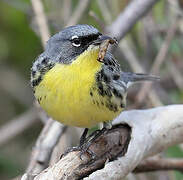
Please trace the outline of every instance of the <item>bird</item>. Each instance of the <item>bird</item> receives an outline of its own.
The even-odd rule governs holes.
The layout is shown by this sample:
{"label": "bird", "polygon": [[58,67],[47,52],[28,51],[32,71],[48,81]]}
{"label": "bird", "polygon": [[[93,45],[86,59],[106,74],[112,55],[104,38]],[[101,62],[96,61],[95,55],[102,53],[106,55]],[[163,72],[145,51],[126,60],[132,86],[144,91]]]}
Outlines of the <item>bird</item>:
{"label": "bird", "polygon": [[130,86],[137,82],[146,81],[154,81],[158,79],[158,77],[152,75],[122,71],[119,63],[109,51],[107,50],[102,61],[98,60],[100,50],[100,46],[104,41],[114,39],[109,36],[103,34],[93,26],[85,24],[77,24],[79,25],[70,26],[65,28],[51,37],[47,43],[44,52],[38,56],[32,66],[31,71],[31,85],[33,89],[35,97],[42,108],[49,116],[65,125],[85,128],[84,135],[86,136],[88,129],[95,126],[100,123],[103,123],[105,127],[125,109],[126,105],[127,92]]}

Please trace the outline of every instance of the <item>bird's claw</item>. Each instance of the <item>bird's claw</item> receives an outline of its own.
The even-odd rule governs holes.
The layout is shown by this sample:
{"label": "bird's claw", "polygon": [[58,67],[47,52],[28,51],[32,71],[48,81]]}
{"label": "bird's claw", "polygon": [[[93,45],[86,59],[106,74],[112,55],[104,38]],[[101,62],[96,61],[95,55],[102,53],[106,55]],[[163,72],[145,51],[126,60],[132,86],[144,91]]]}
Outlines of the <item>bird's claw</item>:
{"label": "bird's claw", "polygon": [[107,128],[104,127],[102,130],[97,130],[90,134],[83,142],[83,143],[76,147],[69,148],[64,154],[62,154],[60,159],[65,156],[70,152],[76,151],[80,151],[79,157],[80,157],[81,160],[82,158],[82,157],[85,153],[89,153],[87,154],[90,155],[92,159],[96,159],[97,157],[97,155],[89,149],[93,142],[95,142],[97,138],[105,132]]}

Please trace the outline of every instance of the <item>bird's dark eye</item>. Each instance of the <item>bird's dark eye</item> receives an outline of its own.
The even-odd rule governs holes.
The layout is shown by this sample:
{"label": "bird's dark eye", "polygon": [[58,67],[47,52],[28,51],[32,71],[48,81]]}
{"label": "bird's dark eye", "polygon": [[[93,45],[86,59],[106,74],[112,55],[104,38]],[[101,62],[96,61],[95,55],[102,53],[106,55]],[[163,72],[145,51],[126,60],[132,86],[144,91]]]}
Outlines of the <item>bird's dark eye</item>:
{"label": "bird's dark eye", "polygon": [[81,40],[77,37],[79,36],[74,35],[76,36],[72,36],[71,41],[73,46],[78,47],[81,45]]}

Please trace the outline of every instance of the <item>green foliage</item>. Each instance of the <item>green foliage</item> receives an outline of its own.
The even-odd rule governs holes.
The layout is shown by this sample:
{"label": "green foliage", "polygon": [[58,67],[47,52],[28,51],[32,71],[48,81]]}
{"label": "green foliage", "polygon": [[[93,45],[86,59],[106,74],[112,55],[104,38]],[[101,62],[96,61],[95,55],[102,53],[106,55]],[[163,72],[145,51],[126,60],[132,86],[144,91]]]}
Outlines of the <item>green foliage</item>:
{"label": "green foliage", "polygon": [[1,2],[0,3],[0,22],[1,26],[0,33],[0,39],[3,41],[0,41],[1,52],[4,56],[0,56],[0,61],[4,61],[2,62],[8,64],[11,66],[13,66],[19,69],[22,73],[28,77],[29,77],[29,71],[31,64],[33,60],[41,50],[40,48],[41,46],[39,42],[40,41],[39,39],[32,30],[30,26],[30,22],[28,21],[28,17],[22,12],[12,7],[5,3]]}
{"label": "green foliage", "polygon": [[[183,156],[183,152],[180,148],[179,146],[175,146],[168,148],[166,152],[165,153],[167,157],[182,158]],[[182,180],[183,178],[183,174],[179,172],[175,171],[174,174],[174,175],[176,179],[177,180]]]}
{"label": "green foliage", "polygon": [[12,178],[19,175],[21,173],[23,173],[23,167],[22,167],[15,161],[13,159],[1,154],[0,155],[0,175],[1,173],[0,177],[3,176],[5,178]]}

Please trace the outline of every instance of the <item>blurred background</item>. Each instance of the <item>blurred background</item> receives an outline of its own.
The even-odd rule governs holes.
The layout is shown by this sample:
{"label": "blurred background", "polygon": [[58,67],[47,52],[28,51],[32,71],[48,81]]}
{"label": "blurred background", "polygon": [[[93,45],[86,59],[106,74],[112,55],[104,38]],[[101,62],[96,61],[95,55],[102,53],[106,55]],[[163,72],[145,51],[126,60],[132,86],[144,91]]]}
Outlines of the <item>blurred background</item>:
{"label": "blurred background", "polygon": [[[0,3],[0,179],[3,180],[11,179],[24,173],[29,161],[31,151],[40,132],[44,124],[40,117],[33,106],[34,102],[33,94],[30,85],[30,69],[34,60],[43,50],[38,27],[37,26],[31,1],[27,0],[1,0]],[[178,104],[183,102],[183,11],[182,13],[183,4],[183,0],[160,0],[131,30],[119,44],[118,48],[113,49],[115,56],[119,61],[124,72],[125,71],[144,72],[159,75],[161,79],[160,83],[151,84],[140,84],[131,88],[128,97],[128,104],[127,109],[138,108],[142,109],[171,104]],[[86,0],[82,2],[82,0],[42,0],[50,31],[52,35],[73,22],[77,23],[93,25],[103,32],[123,11],[131,0]],[[183,179],[183,175],[179,172],[169,171],[171,172],[160,172],[141,174],[134,177],[137,179],[162,179],[179,180]],[[168,149],[167,151],[162,153],[162,156],[171,157],[183,157],[183,146],[178,145]],[[77,16],[77,9],[80,9],[80,16]],[[72,19],[74,14],[77,19]]]}

